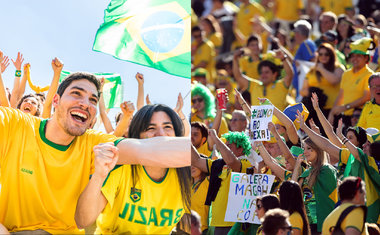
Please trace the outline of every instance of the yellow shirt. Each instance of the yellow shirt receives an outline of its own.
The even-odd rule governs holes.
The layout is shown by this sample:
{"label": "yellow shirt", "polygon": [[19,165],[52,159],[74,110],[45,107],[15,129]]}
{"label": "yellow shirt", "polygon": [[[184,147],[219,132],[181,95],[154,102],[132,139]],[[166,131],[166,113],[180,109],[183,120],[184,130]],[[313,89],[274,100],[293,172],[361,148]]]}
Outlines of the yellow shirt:
{"label": "yellow shirt", "polygon": [[[201,122],[207,125],[209,127],[207,128],[212,128],[212,123],[213,125],[214,118],[210,118],[212,117],[206,119],[202,119],[196,115],[193,115],[191,118],[191,122]],[[219,137],[224,134],[229,132],[227,123],[224,117],[222,117],[221,126],[220,124],[219,133]]]}
{"label": "yellow shirt", "polygon": [[260,62],[260,60],[255,61],[254,62],[250,56],[245,56],[239,59],[239,65],[242,73],[251,78],[258,79],[259,79],[258,65]]}
{"label": "yellow shirt", "polygon": [[[363,208],[356,208],[349,213],[342,222],[341,227],[341,228],[344,232],[349,227],[355,228],[359,231],[363,231],[363,221],[364,213],[362,209]],[[322,234],[330,234],[329,230],[331,226],[335,226],[337,222],[339,217],[346,208],[353,205],[352,203],[344,203],[342,204],[336,208],[328,215],[323,223],[322,232]],[[368,234],[366,229],[364,229],[364,231],[360,234]]]}
{"label": "yellow shirt", "polygon": [[243,35],[247,38],[252,34],[252,26],[250,22],[250,20],[256,16],[264,16],[265,9],[258,3],[254,2],[251,2],[247,4],[241,4],[240,8],[236,16],[237,23],[237,27]]}
{"label": "yellow shirt", "polygon": [[208,228],[209,207],[209,206],[205,205],[205,202],[209,185],[209,181],[206,177],[200,184],[196,191],[195,192],[195,187],[199,185],[193,185],[192,189],[191,198],[191,209],[195,211],[200,215],[201,219],[201,230],[203,231]]}
{"label": "yellow shirt", "polygon": [[257,80],[255,81],[251,81],[249,82],[248,91],[250,92],[251,96],[251,104],[254,105],[259,105],[259,101],[258,98],[268,98],[272,104],[282,111],[286,108],[288,104],[286,100],[286,97],[288,93],[288,89],[285,85],[283,79],[280,79],[272,83],[267,86],[263,86],[261,82]]}
{"label": "yellow shirt", "polygon": [[300,234],[303,234],[303,222],[302,217],[298,212],[294,212],[290,215],[289,220],[290,224],[291,223],[293,229],[296,229],[300,230]]}
{"label": "yellow shirt", "polygon": [[194,55],[193,56],[193,65],[196,66],[203,61],[207,63],[207,64],[206,68],[209,73],[209,78],[208,83],[214,83],[214,79],[216,75],[215,68],[215,57],[216,55],[215,48],[212,42],[208,40],[207,40],[201,44],[197,49]]}
{"label": "yellow shirt", "polygon": [[0,107],[0,157],[1,175],[0,182],[1,186],[0,201],[0,222],[11,232],[41,229],[53,234],[62,233],[85,233],[77,228],[74,218],[77,200],[87,184],[94,169],[94,158],[93,147],[100,143],[116,141],[117,137],[88,129],[84,135],[76,137],[71,144],[67,146],[57,145],[46,139],[45,134],[45,128],[47,121],[24,113],[16,109]]}
{"label": "yellow shirt", "polygon": [[184,214],[185,210],[181,195],[181,191],[176,170],[173,168],[168,169],[163,181],[157,182],[150,178],[142,165],[137,166],[138,177],[138,181],[134,187],[131,175],[131,165],[125,165],[113,170],[103,185],[102,192],[108,202],[102,213],[97,220],[97,229],[96,234],[100,233],[105,234],[169,234],[179,221]]}
{"label": "yellow shirt", "polygon": [[316,70],[313,69],[306,75],[305,80],[308,83],[309,87],[316,87],[321,89],[327,97],[327,100],[324,108],[326,109],[330,109],[332,108],[340,90],[340,84],[334,84],[336,85],[331,84],[328,80],[321,76],[319,82],[316,75]]}
{"label": "yellow shirt", "polygon": [[371,101],[370,101],[366,103],[361,113],[357,126],[359,126],[365,129],[370,128],[368,127],[378,128],[376,129],[380,130],[380,106],[376,104]]}
{"label": "yellow shirt", "polygon": [[217,32],[216,32],[212,34],[208,37],[208,41],[209,39],[213,44],[215,48],[216,49],[220,48],[222,46],[223,40],[223,35],[221,33]]}
{"label": "yellow shirt", "polygon": [[204,154],[205,156],[210,157],[210,156],[212,153],[213,152],[208,149],[208,143],[207,141],[196,150],[201,154]]}
{"label": "yellow shirt", "polygon": [[[211,204],[212,208],[212,216],[210,226],[221,227],[226,227],[233,226],[235,222],[225,222],[224,220],[227,207],[228,200],[228,196],[230,184],[231,172],[232,171],[226,164],[218,178],[222,179],[220,187],[217,195],[215,199]],[[252,167],[248,160],[244,159],[239,159],[242,165],[240,173],[246,173],[247,168]],[[207,159],[207,163],[208,171],[211,172],[211,167],[213,160]]]}
{"label": "yellow shirt", "polygon": [[321,7],[323,12],[330,11],[334,12],[337,16],[341,14],[345,14],[345,10],[348,8],[353,8],[352,1],[353,0],[320,0],[320,7]]}
{"label": "yellow shirt", "polygon": [[[350,103],[362,97],[364,92],[365,91],[369,91],[368,83],[368,79],[373,73],[373,72],[367,65],[354,74],[353,69],[350,69],[343,73],[341,82],[340,87],[340,89],[343,89],[343,104],[340,105],[345,105]],[[353,111],[353,108],[348,110],[343,113],[348,116],[352,115]]]}
{"label": "yellow shirt", "polygon": [[297,21],[299,18],[299,11],[304,8],[303,1],[301,0],[275,0],[275,4],[276,8],[275,17],[281,20],[290,21]]}

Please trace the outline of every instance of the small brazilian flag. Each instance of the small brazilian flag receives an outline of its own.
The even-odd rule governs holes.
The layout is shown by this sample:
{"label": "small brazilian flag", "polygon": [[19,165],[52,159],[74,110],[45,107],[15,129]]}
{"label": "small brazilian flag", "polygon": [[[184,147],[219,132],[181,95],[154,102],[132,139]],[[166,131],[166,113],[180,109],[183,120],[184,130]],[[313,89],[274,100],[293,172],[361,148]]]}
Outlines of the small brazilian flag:
{"label": "small brazilian flag", "polygon": [[190,78],[191,57],[190,46],[191,17],[190,16],[190,1],[186,0],[112,0],[105,11],[104,22],[98,29],[93,47],[93,50],[109,54],[119,59],[128,61],[160,70],[170,74],[186,78]]}
{"label": "small brazilian flag", "polygon": [[[111,73],[91,73],[94,75],[98,78],[100,79],[104,76],[105,80],[103,88],[103,98],[107,109],[114,108],[118,108],[123,101],[123,93],[122,80],[120,75],[119,74]],[[62,71],[60,77],[60,82],[66,78],[71,72],[67,71]]]}

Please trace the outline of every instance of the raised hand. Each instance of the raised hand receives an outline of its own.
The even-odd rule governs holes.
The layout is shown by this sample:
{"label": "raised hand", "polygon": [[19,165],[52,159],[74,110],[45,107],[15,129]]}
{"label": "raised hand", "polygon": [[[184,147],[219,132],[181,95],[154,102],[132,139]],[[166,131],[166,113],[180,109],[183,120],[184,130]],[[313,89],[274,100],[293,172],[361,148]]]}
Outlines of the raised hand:
{"label": "raised hand", "polygon": [[174,111],[178,114],[182,111],[183,105],[183,99],[181,93],[179,93],[176,106],[174,109]]}
{"label": "raised hand", "polygon": [[103,76],[100,80],[101,85],[100,88],[100,92],[103,92],[103,88],[105,83],[105,79]]}
{"label": "raised hand", "polygon": [[63,64],[56,56],[52,61],[52,66],[54,73],[56,73],[60,74],[63,68]]}
{"label": "raised hand", "polygon": [[215,129],[209,129],[208,131],[208,135],[212,140],[216,140],[214,139],[218,138],[217,134]]}
{"label": "raised hand", "polygon": [[8,56],[6,56],[4,57],[2,52],[0,50],[0,63],[1,73],[3,73],[9,65],[9,60]]}
{"label": "raised hand", "polygon": [[342,132],[343,126],[343,122],[341,117],[338,122],[338,126],[336,130],[336,133],[339,138],[342,139],[344,136]]}
{"label": "raised hand", "polygon": [[321,134],[320,129],[315,123],[312,118],[311,120],[310,118],[309,123],[309,124],[312,130],[317,133],[320,134]]}
{"label": "raised hand", "polygon": [[271,122],[268,123],[268,128],[271,133],[275,134],[276,130],[275,125]]}
{"label": "raised hand", "polygon": [[259,98],[258,96],[258,98],[260,105],[267,104],[271,104],[270,100],[266,98]]}
{"label": "raised hand", "polygon": [[140,73],[137,73],[135,76],[136,79],[139,85],[143,85],[144,83],[144,75]]}
{"label": "raised hand", "polygon": [[22,64],[24,60],[23,56],[19,51],[17,56],[16,61],[13,61],[13,59],[11,59],[16,69],[16,70],[20,70],[21,71]]}
{"label": "raised hand", "polygon": [[297,110],[297,114],[296,117],[297,121],[300,125],[300,128],[303,129],[305,128],[305,121],[304,117],[299,110]]}
{"label": "raised hand", "polygon": [[152,104],[149,98],[149,94],[147,94],[146,99],[146,103],[147,105]]}
{"label": "raised hand", "polygon": [[114,144],[115,143],[109,142],[111,143],[105,143],[97,145],[93,148],[95,156],[95,170],[94,174],[96,174],[101,177],[105,179],[110,171],[113,169],[117,162],[119,154],[118,149]]}
{"label": "raised hand", "polygon": [[128,101],[121,103],[120,107],[122,112],[123,112],[123,115],[128,116],[132,116],[135,110],[135,108],[132,102],[131,101]]}
{"label": "raised hand", "polygon": [[313,107],[315,110],[319,109],[319,100],[317,94],[314,92],[313,91],[311,99]]}

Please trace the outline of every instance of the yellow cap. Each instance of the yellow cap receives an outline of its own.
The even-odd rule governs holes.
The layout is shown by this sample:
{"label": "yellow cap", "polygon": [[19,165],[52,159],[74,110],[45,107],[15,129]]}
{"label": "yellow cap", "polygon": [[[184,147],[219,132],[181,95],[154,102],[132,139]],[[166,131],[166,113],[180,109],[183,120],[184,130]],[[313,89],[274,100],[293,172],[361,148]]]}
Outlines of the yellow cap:
{"label": "yellow cap", "polygon": [[369,49],[374,49],[370,47],[373,42],[374,41],[370,38],[366,38],[366,37],[357,40],[351,43],[350,46],[351,50],[350,55],[352,54],[356,54],[369,55]]}

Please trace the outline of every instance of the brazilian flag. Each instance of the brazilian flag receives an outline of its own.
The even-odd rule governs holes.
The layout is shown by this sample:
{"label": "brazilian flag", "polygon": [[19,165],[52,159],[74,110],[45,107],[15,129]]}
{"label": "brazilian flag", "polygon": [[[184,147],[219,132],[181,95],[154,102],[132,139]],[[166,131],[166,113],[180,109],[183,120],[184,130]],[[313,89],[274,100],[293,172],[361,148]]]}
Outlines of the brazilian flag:
{"label": "brazilian flag", "polygon": [[[94,75],[99,79],[103,77],[105,79],[103,87],[103,98],[107,109],[120,107],[120,105],[123,101],[123,89],[121,76],[119,74],[111,73],[91,73]],[[71,72],[67,71],[62,71],[60,77],[60,82],[66,78]]]}
{"label": "brazilian flag", "polygon": [[112,55],[117,58],[157,69],[176,76],[190,78],[191,57],[190,46],[191,17],[190,2],[189,0],[112,0],[105,11],[104,22],[98,29],[93,47],[93,50]]}

